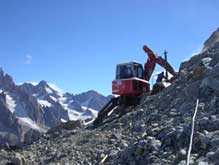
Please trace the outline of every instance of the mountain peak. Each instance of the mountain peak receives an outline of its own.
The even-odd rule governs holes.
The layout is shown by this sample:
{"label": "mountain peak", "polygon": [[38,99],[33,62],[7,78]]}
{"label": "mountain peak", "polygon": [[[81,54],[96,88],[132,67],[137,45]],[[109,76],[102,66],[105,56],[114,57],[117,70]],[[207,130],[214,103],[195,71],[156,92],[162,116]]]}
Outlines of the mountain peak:
{"label": "mountain peak", "polygon": [[2,68],[0,68],[0,87],[3,89],[8,90],[12,90],[15,86],[15,84],[12,77],[10,75],[6,74],[4,74],[4,72]]}
{"label": "mountain peak", "polygon": [[44,80],[43,80],[39,82],[38,86],[44,86],[48,87],[49,86],[47,82]]}
{"label": "mountain peak", "polygon": [[0,76],[3,76],[4,74],[3,68],[1,66],[0,68]]}
{"label": "mountain peak", "polygon": [[217,30],[213,32],[209,38],[205,41],[203,51],[205,51],[209,49],[209,48],[213,46],[218,42],[219,42],[219,28],[217,28]]}
{"label": "mountain peak", "polygon": [[84,93],[95,94],[100,94],[96,91],[94,90],[90,90]]}

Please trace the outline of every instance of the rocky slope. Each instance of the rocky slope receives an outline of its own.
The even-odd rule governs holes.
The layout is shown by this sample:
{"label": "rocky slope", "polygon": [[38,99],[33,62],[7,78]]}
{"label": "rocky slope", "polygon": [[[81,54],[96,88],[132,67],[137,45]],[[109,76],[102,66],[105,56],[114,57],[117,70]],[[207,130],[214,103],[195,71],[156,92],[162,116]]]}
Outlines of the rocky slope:
{"label": "rocky slope", "polygon": [[204,46],[202,50],[203,52],[207,50],[211,47],[214,46],[215,43],[219,42],[219,27],[217,30],[213,32],[211,36],[205,41]]}
{"label": "rocky slope", "polygon": [[68,93],[63,94],[57,91],[52,88],[44,81],[34,85],[30,83],[25,83],[21,85],[16,85],[13,80],[12,77],[4,73],[2,69],[0,69],[0,146],[7,145],[13,146],[16,145],[22,145],[22,143],[29,143],[39,138],[41,134],[46,132],[47,130],[56,126],[64,122],[71,120],[76,120],[80,119],[84,120],[88,118],[94,118],[97,114],[101,107],[110,99],[102,95],[94,91],[89,91],[79,95],[75,95]]}
{"label": "rocky slope", "polygon": [[94,129],[89,127],[85,128],[81,122],[68,123],[52,130],[37,142],[21,150],[16,150],[12,152],[1,150],[0,158],[0,164],[11,163],[55,164],[53,163],[67,164],[131,164],[135,165],[140,164],[151,164],[155,165],[162,164],[186,164],[186,158],[191,131],[191,123],[196,105],[196,100],[199,99],[198,111],[196,116],[193,143],[190,163],[199,165],[210,164],[219,164],[219,82],[219,42],[215,42],[212,46],[210,46],[201,53],[193,57],[188,61],[182,63],[181,65],[178,79],[169,87],[157,95],[143,97],[140,105],[127,108],[128,113],[119,118]]}

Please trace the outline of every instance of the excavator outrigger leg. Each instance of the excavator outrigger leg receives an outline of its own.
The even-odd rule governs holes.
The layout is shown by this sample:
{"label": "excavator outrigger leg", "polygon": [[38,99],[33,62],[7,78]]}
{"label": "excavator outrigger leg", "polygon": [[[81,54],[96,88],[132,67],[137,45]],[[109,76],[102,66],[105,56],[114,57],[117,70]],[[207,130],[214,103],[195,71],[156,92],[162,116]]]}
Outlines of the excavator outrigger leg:
{"label": "excavator outrigger leg", "polygon": [[98,126],[107,115],[115,108],[119,105],[119,97],[115,98],[112,98],[102,109],[98,114],[97,118],[94,120],[93,124],[94,126]]}
{"label": "excavator outrigger leg", "polygon": [[121,117],[125,112],[126,114],[126,108],[130,106],[134,106],[138,105],[140,101],[140,97],[138,96],[118,96],[120,97],[112,98],[102,109],[98,114],[97,118],[94,120],[93,125],[94,127],[98,127],[101,123],[109,122],[111,120],[107,120],[108,116],[112,115],[114,113],[118,114],[112,118],[112,120],[116,118],[117,118]]}

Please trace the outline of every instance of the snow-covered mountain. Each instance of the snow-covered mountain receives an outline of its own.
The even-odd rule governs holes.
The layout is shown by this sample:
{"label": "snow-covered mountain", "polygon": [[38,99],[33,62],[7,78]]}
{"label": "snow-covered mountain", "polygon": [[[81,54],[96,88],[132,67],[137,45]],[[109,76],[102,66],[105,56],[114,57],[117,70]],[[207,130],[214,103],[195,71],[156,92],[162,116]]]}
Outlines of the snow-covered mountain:
{"label": "snow-covered mountain", "polygon": [[[62,109],[63,112],[67,112],[67,117],[63,115],[62,121],[83,119],[92,118],[97,116],[98,112],[110,98],[102,95],[93,90],[79,94],[75,95],[70,93],[62,93],[53,89],[46,81],[42,81],[37,84],[29,83],[25,83],[21,85],[20,84],[20,88],[37,99],[38,103],[45,109]],[[62,114],[60,112],[59,116]]]}
{"label": "snow-covered mountain", "polygon": [[15,84],[11,76],[5,74],[1,68],[0,71],[0,145],[8,143],[11,145],[26,141],[27,143],[31,139],[39,137],[39,133],[45,132],[49,128],[45,124],[45,119],[43,109],[33,97],[22,90],[17,86]]}
{"label": "snow-covered mountain", "polygon": [[49,129],[69,120],[74,120],[92,118],[96,117],[98,112],[101,108],[109,99],[94,91],[90,91],[77,95],[72,94],[68,93],[62,93],[52,88],[46,81],[42,81],[37,84],[27,83],[20,85],[16,85],[10,75],[4,73],[0,67],[0,145],[6,145],[4,144],[15,145],[20,144],[24,142],[28,143],[40,136],[40,134],[45,132]]}

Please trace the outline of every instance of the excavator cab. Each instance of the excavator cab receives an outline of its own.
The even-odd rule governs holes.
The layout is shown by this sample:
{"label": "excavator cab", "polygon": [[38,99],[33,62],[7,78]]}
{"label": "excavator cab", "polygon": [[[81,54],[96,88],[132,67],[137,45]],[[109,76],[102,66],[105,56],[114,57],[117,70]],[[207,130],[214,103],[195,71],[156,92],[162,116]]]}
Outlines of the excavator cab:
{"label": "excavator cab", "polygon": [[117,65],[116,72],[116,79],[123,79],[135,77],[142,79],[143,79],[143,68],[141,64],[135,62],[131,62],[129,63],[121,64]]}
{"label": "excavator cab", "polygon": [[145,80],[144,79],[144,70],[141,64],[136,62],[130,62],[128,63],[118,64],[116,68],[116,78],[112,83],[112,93],[118,95],[123,96],[140,95],[144,92],[149,92],[149,82]]}

